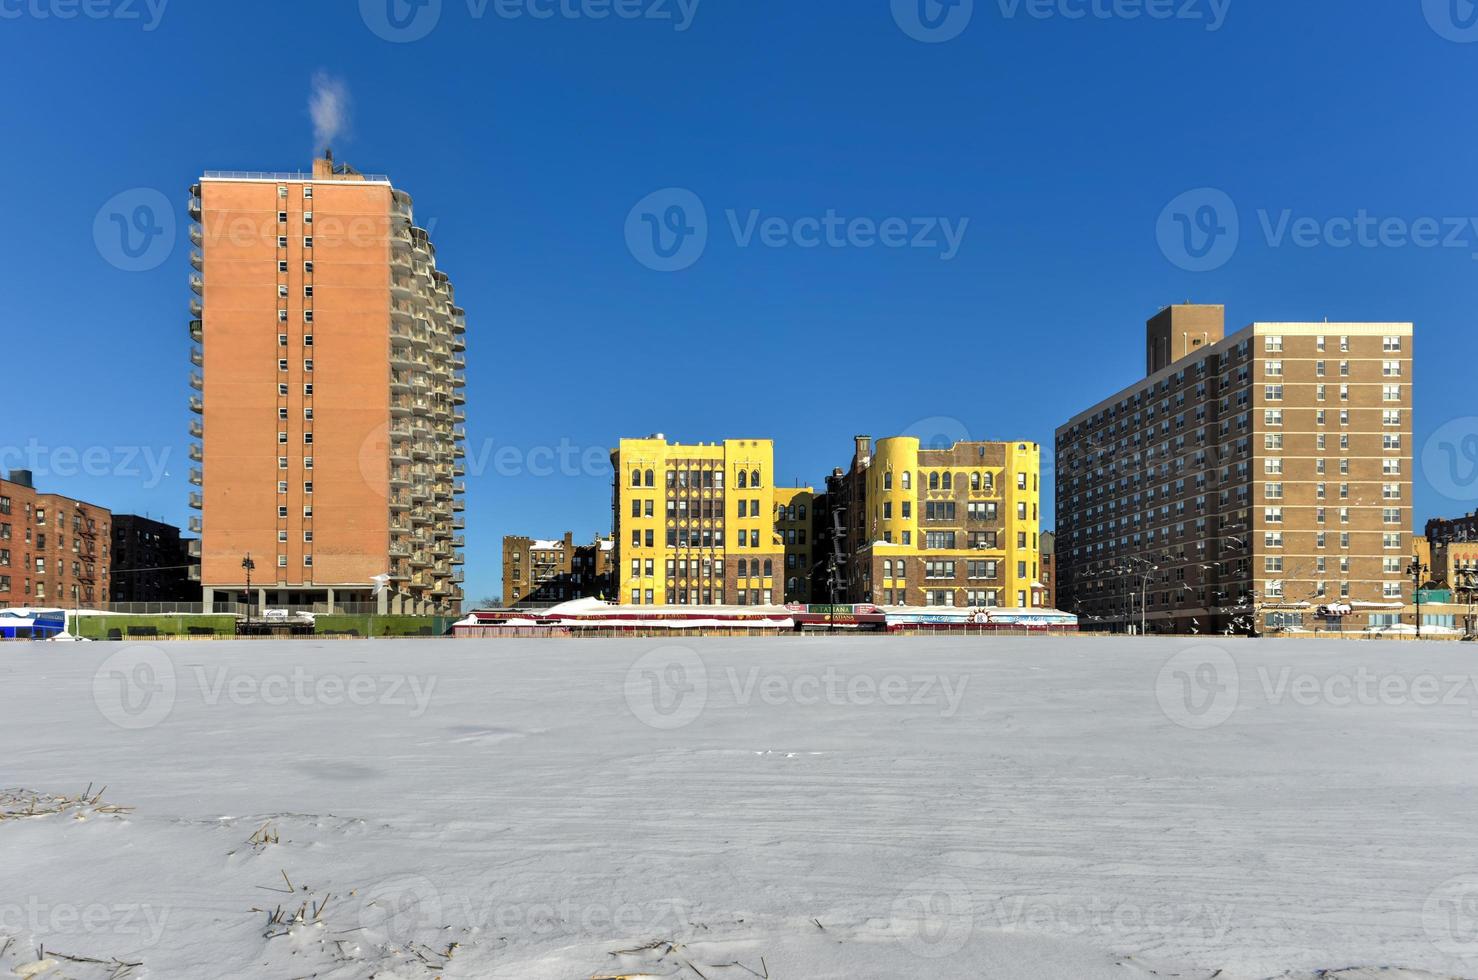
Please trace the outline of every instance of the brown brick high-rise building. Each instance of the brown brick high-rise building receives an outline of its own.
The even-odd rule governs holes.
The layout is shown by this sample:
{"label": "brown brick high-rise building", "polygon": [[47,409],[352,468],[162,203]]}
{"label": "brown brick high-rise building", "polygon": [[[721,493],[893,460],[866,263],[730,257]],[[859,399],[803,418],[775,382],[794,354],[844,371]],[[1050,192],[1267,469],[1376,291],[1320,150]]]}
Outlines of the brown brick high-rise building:
{"label": "brown brick high-rise building", "polygon": [[29,471],[12,471],[8,480],[0,479],[0,607],[15,606],[82,608],[105,606],[109,602],[111,513],[104,508],[58,495],[37,492]]}
{"label": "brown brick high-rise building", "polygon": [[411,199],[382,176],[364,175],[328,160],[316,160],[311,174],[207,173],[192,189],[192,319],[195,435],[192,505],[203,512],[191,527],[202,534],[202,581],[206,606],[240,593],[247,581],[242,561],[250,554],[255,602],[270,605],[374,603],[386,612],[456,612],[462,598],[462,509],[465,320],[425,230],[413,224]]}
{"label": "brown brick high-rise building", "polygon": [[1056,568],[1059,608],[1080,614],[1083,629],[1147,628],[1151,632],[1264,632],[1281,628],[1356,629],[1395,622],[1411,590],[1405,571],[1412,545],[1412,324],[1256,323],[1225,337],[1219,307],[1177,305],[1160,312],[1146,328],[1148,377],[1073,417],[1056,431]]}

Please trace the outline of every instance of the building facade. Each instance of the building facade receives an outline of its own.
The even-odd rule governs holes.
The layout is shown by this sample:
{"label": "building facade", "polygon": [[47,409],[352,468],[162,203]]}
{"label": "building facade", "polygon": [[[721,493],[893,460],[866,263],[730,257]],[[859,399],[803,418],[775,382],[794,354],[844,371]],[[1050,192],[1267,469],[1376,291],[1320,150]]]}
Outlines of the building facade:
{"label": "building facade", "polygon": [[620,603],[636,605],[772,605],[784,599],[786,555],[783,536],[776,527],[777,504],[773,478],[773,442],[766,439],[738,439],[691,445],[668,443],[663,435],[639,439],[623,439],[611,455],[614,468],[613,526],[616,596]]}
{"label": "building facade", "polygon": [[1055,532],[1042,532],[1040,536],[1040,557],[1041,571],[1040,580],[1044,588],[1044,605],[1053,609],[1057,608],[1056,576],[1055,571]]}
{"label": "building facade", "polygon": [[114,515],[112,521],[111,578],[111,602],[116,603],[198,603],[200,599],[198,567],[199,539],[183,539],[179,527],[136,515]]}
{"label": "building facade", "polygon": [[1040,445],[1026,442],[960,442],[948,448],[923,448],[916,437],[895,437],[878,440],[875,450],[869,436],[857,436],[850,469],[833,473],[819,519],[824,540],[818,565],[817,595],[828,600],[914,606],[1042,607],[1046,592],[1040,580]]}
{"label": "building facade", "polygon": [[814,601],[812,590],[812,574],[814,569],[816,537],[815,527],[817,495],[813,487],[775,488],[774,497],[776,534],[780,539],[784,552],[783,598],[786,603],[809,603]]}
{"label": "building facade", "polygon": [[414,224],[411,198],[383,176],[364,175],[324,158],[307,174],[206,173],[191,189],[192,339],[194,435],[191,506],[201,511],[190,527],[201,534],[202,583],[207,608],[244,590],[248,555],[258,604],[372,604],[385,612],[446,613],[458,611],[462,597],[465,317],[426,231]]}
{"label": "building facade", "polygon": [[1417,560],[1429,568],[1426,579],[1445,588],[1467,592],[1478,589],[1478,511],[1457,518],[1428,520],[1425,528],[1426,554],[1420,548],[1416,554]]}
{"label": "building facade", "polygon": [[1159,312],[1146,327],[1148,376],[1071,418],[1056,431],[1056,567],[1059,608],[1079,614],[1084,629],[1251,633],[1283,628],[1354,628],[1390,622],[1410,596],[1406,566],[1411,552],[1412,324],[1256,323],[1226,337],[1221,306],[1175,306]]}
{"label": "building facade", "polygon": [[106,606],[110,593],[110,543],[112,516],[107,509],[55,494],[37,492],[29,471],[12,471],[7,479],[0,479],[0,606],[76,608]]}
{"label": "building facade", "polygon": [[566,532],[563,539],[536,539],[525,536],[505,536],[503,540],[503,605],[507,608],[523,605],[545,605],[581,598],[612,598],[614,594],[613,568],[614,544],[611,538],[598,536],[591,544],[575,544],[572,532]]}

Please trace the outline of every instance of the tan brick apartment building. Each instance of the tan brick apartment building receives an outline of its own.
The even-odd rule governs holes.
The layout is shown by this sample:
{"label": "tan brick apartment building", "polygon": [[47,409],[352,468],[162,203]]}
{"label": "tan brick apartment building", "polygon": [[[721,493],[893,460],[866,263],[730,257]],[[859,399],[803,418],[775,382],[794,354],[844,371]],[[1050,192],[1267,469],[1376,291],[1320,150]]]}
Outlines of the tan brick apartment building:
{"label": "tan brick apartment building", "polygon": [[0,606],[26,606],[69,608],[104,606],[109,601],[111,512],[103,508],[62,496],[36,492],[30,472],[13,470],[9,479],[0,479]]}
{"label": "tan brick apartment building", "polygon": [[562,539],[537,539],[526,536],[505,536],[503,540],[503,607],[508,608],[520,605],[557,603],[584,597],[614,598],[614,541],[610,538],[597,537],[591,544],[575,544],[572,532],[566,532]]}
{"label": "tan brick apartment building", "polygon": [[1159,312],[1146,326],[1147,377],[1071,418],[1056,433],[1056,557],[1060,608],[1080,614],[1084,629],[1146,628],[1161,632],[1262,632],[1285,627],[1355,629],[1396,622],[1411,590],[1406,571],[1412,544],[1412,324],[1256,323],[1226,337],[1220,306],[1174,306]]}
{"label": "tan brick apartment building", "polygon": [[382,176],[363,175],[327,160],[315,160],[312,174],[208,173],[191,189],[192,336],[194,435],[193,506],[202,512],[191,528],[200,532],[205,607],[238,596],[247,581],[242,560],[251,555],[256,602],[269,605],[372,604],[384,612],[453,613],[461,601],[465,317],[425,230],[414,225],[411,199]]}

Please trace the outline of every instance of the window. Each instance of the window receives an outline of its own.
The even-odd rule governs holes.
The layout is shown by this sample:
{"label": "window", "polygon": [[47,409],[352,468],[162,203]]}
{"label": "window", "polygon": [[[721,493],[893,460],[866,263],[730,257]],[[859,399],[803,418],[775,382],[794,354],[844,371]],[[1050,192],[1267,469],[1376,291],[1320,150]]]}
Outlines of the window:
{"label": "window", "polygon": [[1383,352],[1400,352],[1402,348],[1402,341],[1400,336],[1387,336],[1383,338]]}
{"label": "window", "polygon": [[312,567],[313,563],[313,555],[305,555],[303,559],[303,563],[304,567]]}
{"label": "window", "polygon": [[278,345],[281,347],[287,347],[288,338],[287,334],[278,334]]}
{"label": "window", "polygon": [[278,309],[278,320],[283,323],[287,322],[288,316],[288,311],[285,309]]}
{"label": "window", "polygon": [[311,249],[313,246],[313,238],[310,236],[305,236],[303,239],[303,247],[306,249]]}
{"label": "window", "polygon": [[1270,336],[1265,336],[1265,352],[1281,352],[1283,349],[1283,338],[1280,336]]}
{"label": "window", "polygon": [[303,314],[303,322],[309,324],[313,323],[313,310],[305,310]]}
{"label": "window", "polygon": [[1382,373],[1384,377],[1400,377],[1402,373],[1400,361],[1383,361]]}
{"label": "window", "polygon": [[313,393],[313,385],[310,383],[303,385],[303,391],[304,395],[308,397],[312,397]]}
{"label": "window", "polygon": [[312,334],[306,334],[303,338],[303,346],[308,347],[314,346],[314,338]]}
{"label": "window", "polygon": [[288,363],[287,359],[278,359],[278,368],[279,372],[286,372],[288,369]]}
{"label": "window", "polygon": [[314,368],[314,363],[312,359],[305,359],[303,363],[303,369],[305,373],[311,373]]}

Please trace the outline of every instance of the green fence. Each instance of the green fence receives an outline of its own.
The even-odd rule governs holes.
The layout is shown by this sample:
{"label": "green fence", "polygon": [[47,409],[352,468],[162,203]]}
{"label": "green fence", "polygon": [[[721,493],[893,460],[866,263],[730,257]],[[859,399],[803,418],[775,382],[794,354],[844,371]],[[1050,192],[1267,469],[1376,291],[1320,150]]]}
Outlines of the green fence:
{"label": "green fence", "polygon": [[169,615],[147,616],[124,615],[120,616],[80,616],[70,619],[69,626],[83,637],[96,640],[121,639],[147,639],[153,637],[186,638],[227,638],[235,636],[236,618],[230,615]]}
{"label": "green fence", "polygon": [[454,617],[409,616],[405,615],[317,615],[315,633],[320,636],[375,637],[414,637],[421,636],[440,637],[449,633],[453,624],[458,620]]}

